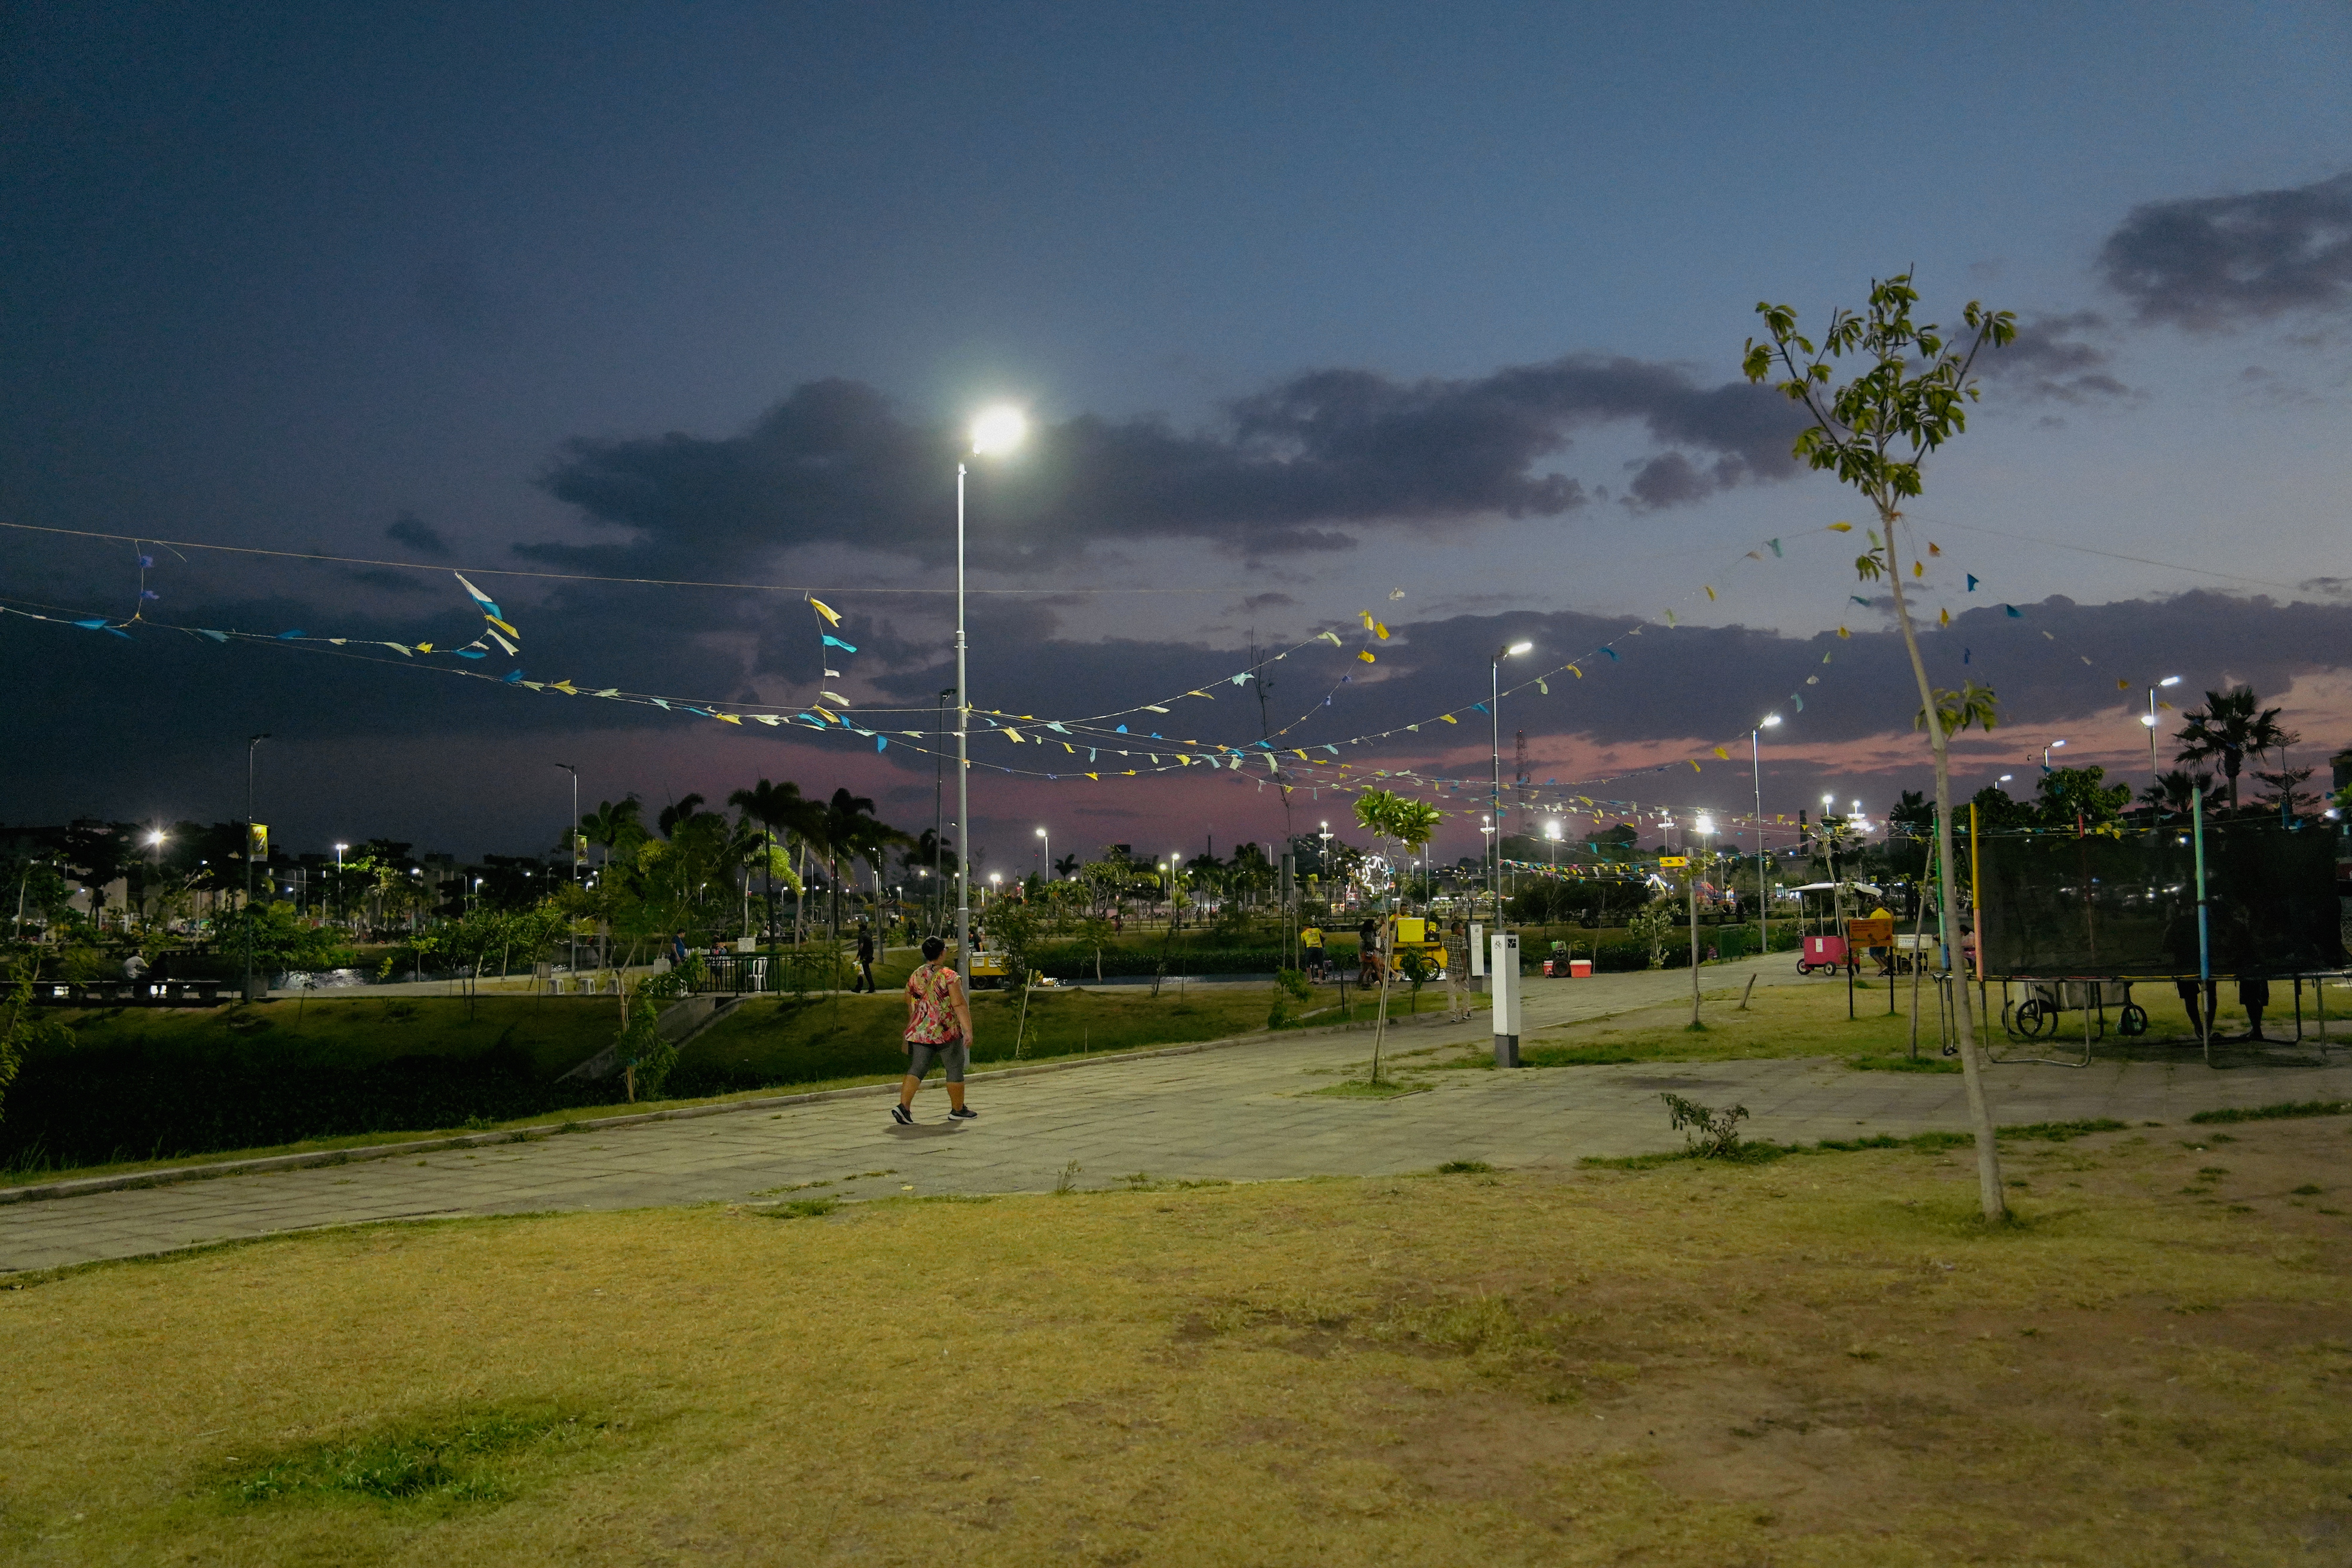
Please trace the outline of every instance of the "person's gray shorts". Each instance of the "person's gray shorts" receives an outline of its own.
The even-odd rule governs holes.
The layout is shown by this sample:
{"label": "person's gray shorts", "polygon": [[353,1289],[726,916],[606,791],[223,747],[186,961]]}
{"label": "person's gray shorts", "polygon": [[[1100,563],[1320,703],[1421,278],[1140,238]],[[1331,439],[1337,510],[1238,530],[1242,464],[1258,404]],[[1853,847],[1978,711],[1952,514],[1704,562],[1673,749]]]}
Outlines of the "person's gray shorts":
{"label": "person's gray shorts", "polygon": [[935,1061],[944,1069],[946,1082],[960,1083],[964,1081],[969,1058],[968,1042],[959,1039],[931,1046],[921,1042],[909,1042],[908,1074],[919,1079],[926,1075]]}

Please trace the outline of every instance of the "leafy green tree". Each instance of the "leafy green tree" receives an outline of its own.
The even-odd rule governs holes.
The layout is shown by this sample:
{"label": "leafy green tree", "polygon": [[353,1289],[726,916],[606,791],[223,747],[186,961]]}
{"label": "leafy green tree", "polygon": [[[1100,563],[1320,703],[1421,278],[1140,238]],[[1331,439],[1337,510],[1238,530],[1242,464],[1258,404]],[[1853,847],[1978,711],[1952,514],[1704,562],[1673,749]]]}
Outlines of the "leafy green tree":
{"label": "leafy green tree", "polygon": [[2105,786],[2104,767],[2061,767],[2049,770],[2040,777],[2035,812],[2038,826],[2052,830],[2102,829],[2119,822],[2132,797],[2129,784]]}
{"label": "leafy green tree", "polygon": [[312,929],[299,920],[290,905],[271,901],[227,910],[215,918],[214,934],[220,952],[243,955],[250,927],[254,969],[260,975],[328,967],[338,955],[341,945],[337,933],[325,928]]}
{"label": "leafy green tree", "polygon": [[[1879,524],[1854,566],[1863,581],[1885,580],[1919,693],[1921,722],[1933,755],[1942,885],[1958,888],[1951,827],[1949,736],[1958,726],[1990,719],[1991,690],[1969,686],[1956,697],[1933,688],[1903,582],[1924,574],[1924,561],[1904,551],[1898,531],[1905,503],[1922,495],[1924,458],[1966,430],[1967,407],[1979,397],[1973,372],[1979,353],[2014,341],[2014,313],[1988,310],[1973,300],[1962,310],[1963,331],[1949,339],[1939,326],[1912,320],[1918,297],[1908,272],[1873,283],[1863,311],[1835,310],[1818,343],[1799,332],[1797,312],[1788,305],[1759,304],[1769,342],[1748,341],[1742,366],[1750,383],[1772,380],[1809,419],[1793,444],[1793,455],[1817,470],[1829,470],[1869,502]],[[1986,1098],[1969,987],[1962,985],[1957,1020],[1962,1065],[1975,1134],[1980,1208],[1989,1222],[2006,1215],[1995,1127]],[[1859,366],[1843,384],[1836,377],[1850,358]]]}
{"label": "leafy green tree", "polygon": [[[1442,819],[1438,808],[1425,802],[1376,788],[1360,793],[1354,803],[1353,813],[1359,825],[1377,837],[1396,842],[1407,858],[1429,841]],[[1379,1083],[1391,967],[1383,953],[1380,963],[1381,984],[1370,1082]]]}
{"label": "leafy green tree", "polygon": [[2239,779],[2248,753],[2261,754],[2299,743],[2301,736],[2279,724],[2280,707],[2263,708],[2252,688],[2242,684],[2224,692],[2207,691],[2205,706],[2184,713],[2175,761],[2192,764],[2219,759],[2222,765],[2230,807],[2234,812],[2240,807]]}
{"label": "leafy green tree", "polygon": [[26,1058],[33,1051],[48,1047],[66,1047],[75,1043],[71,1030],[44,1016],[32,998],[39,969],[37,958],[21,963],[8,988],[5,1018],[0,1018],[0,1102],[5,1102],[5,1091],[16,1077]]}

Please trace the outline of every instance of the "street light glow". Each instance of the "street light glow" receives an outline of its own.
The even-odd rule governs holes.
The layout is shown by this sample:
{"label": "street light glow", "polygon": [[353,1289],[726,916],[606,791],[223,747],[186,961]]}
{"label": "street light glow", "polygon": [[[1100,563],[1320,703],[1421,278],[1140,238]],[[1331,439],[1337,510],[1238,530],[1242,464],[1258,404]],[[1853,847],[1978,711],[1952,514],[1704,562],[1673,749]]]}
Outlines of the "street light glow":
{"label": "street light glow", "polygon": [[1532,651],[1532,642],[1524,640],[1509,646],[1505,651],[1507,656],[1519,656]]}
{"label": "street light glow", "polygon": [[2179,684],[2182,678],[2176,675],[2165,678],[2158,683],[2159,688],[2168,688]]}
{"label": "street light glow", "polygon": [[972,451],[979,455],[1002,455],[1017,447],[1025,437],[1027,419],[1020,409],[1008,405],[996,405],[984,410],[975,417],[971,427]]}
{"label": "street light glow", "polygon": [[1711,837],[1715,830],[1715,825],[1711,815],[1701,812],[1696,819],[1695,826],[1696,831],[1703,837]]}
{"label": "street light glow", "polygon": [[149,845],[159,847],[166,841],[166,836],[163,831],[157,830],[151,833],[148,839]]}
{"label": "street light glow", "polygon": [[1769,728],[1779,726],[1782,721],[1781,716],[1775,713],[1766,716],[1761,721],[1759,728]]}

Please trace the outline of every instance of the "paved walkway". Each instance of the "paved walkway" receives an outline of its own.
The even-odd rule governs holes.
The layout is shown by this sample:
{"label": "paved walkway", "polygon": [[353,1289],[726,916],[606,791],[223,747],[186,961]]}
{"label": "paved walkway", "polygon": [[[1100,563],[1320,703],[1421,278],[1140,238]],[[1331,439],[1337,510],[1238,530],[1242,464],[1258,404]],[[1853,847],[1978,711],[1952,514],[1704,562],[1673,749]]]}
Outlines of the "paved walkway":
{"label": "paved walkway", "polygon": [[[1465,1158],[1523,1168],[1675,1146],[1655,1094],[1669,1088],[1710,1103],[1745,1102],[1758,1137],[1806,1140],[1966,1127],[1960,1076],[1858,1072],[1822,1058],[1435,1074],[1432,1091],[1380,1102],[1312,1094],[1369,1052],[1369,1033],[1324,1032],[973,1085],[978,1122],[951,1127],[936,1087],[917,1101],[921,1125],[893,1126],[883,1098],[853,1098],[391,1160],[229,1177],[0,1206],[0,1270],[37,1268],[322,1226],[417,1217],[771,1199],[805,1183],[835,1196],[1049,1190],[1074,1163],[1079,1186],[1114,1185],[1121,1177],[1257,1179],[1395,1173]],[[2085,1070],[2017,1066],[1992,1069],[1997,1117],[2005,1123],[2101,1116],[2175,1123],[2208,1106],[2352,1096],[2352,1053],[2332,1053],[2336,1063],[2213,1072],[2185,1049],[2177,1064],[2101,1062]],[[1668,972],[1528,985],[1527,1031],[1687,995],[1687,975]],[[1390,1036],[1395,1051],[1484,1040],[1484,1015],[1472,1026],[1411,1021]],[[1740,983],[1753,967],[1761,984],[1799,984],[1785,955],[1708,971],[1709,989]]]}

